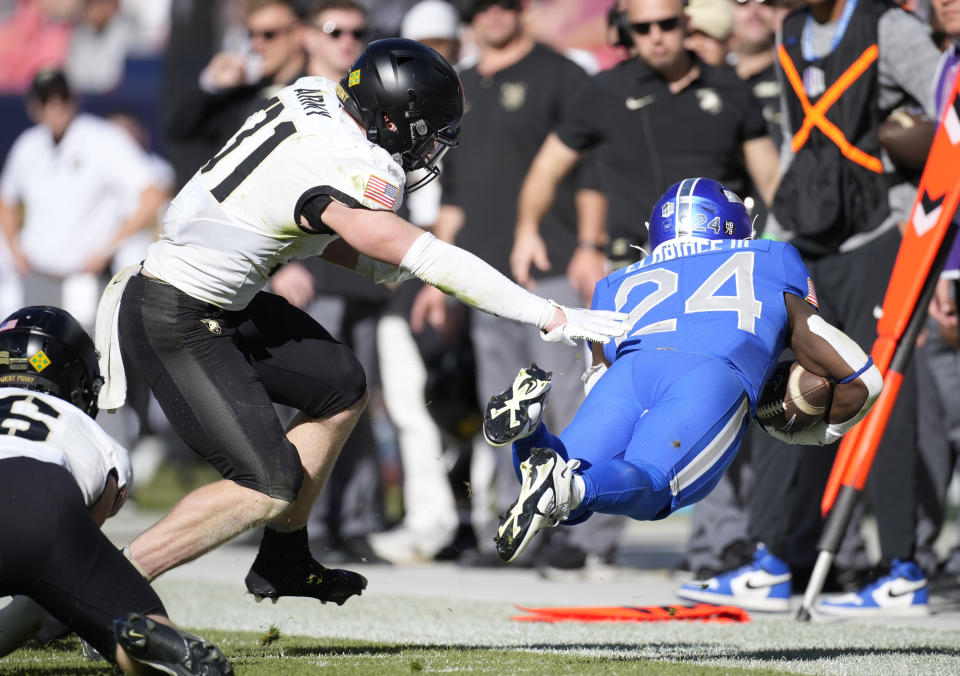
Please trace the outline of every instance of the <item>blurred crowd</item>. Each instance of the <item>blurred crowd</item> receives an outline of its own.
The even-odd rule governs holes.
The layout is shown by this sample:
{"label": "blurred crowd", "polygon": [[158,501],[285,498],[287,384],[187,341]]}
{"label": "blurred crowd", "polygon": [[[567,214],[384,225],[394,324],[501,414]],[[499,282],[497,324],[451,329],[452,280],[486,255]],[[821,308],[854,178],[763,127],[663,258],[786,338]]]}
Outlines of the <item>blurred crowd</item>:
{"label": "blurred crowd", "polygon": [[[10,146],[0,148],[0,317],[26,304],[60,305],[93,331],[98,299],[112,272],[140,260],[174,194],[272,93],[306,75],[339,80],[370,40],[394,35],[422,41],[441,53],[461,71],[467,102],[460,147],[446,157],[442,179],[407,197],[402,212],[413,223],[471,251],[539,293],[571,306],[589,304],[594,284],[610,271],[644,256],[645,222],[657,195],[681,177],[702,175],[721,180],[749,199],[758,235],[795,240],[814,274],[831,320],[870,348],[875,327],[855,330],[857,312],[872,317],[896,250],[937,118],[934,93],[941,49],[956,51],[956,0],[910,0],[908,14],[878,21],[880,56],[871,83],[854,92],[870,133],[888,124],[925,130],[888,147],[873,139],[882,184],[857,183],[884,213],[849,210],[830,219],[816,201],[829,201],[809,164],[810,147],[797,140],[799,104],[775,37],[792,9],[816,15],[819,0],[157,0],[0,0],[0,90]],[[311,545],[322,562],[455,560],[465,565],[500,565],[492,547],[492,529],[516,489],[509,453],[489,446],[478,433],[482,403],[532,360],[553,373],[550,426],[561,430],[584,398],[580,375],[590,366],[584,353],[541,342],[529,329],[446,303],[442,294],[412,281],[390,289],[311,260],[287,265],[273,276],[270,289],[308,312],[356,353],[367,371],[371,401],[310,521]],[[905,389],[895,439],[878,456],[863,513],[874,515],[881,540],[880,558],[870,557],[856,523],[845,540],[830,588],[857,591],[901,561],[915,562],[930,582],[960,583],[960,547],[945,553],[934,548],[955,497],[949,492],[960,436],[957,327],[953,275],[946,273]],[[819,499],[833,455],[829,449],[776,449],[753,434],[720,487],[695,509],[684,568],[703,581],[757,564],[757,551],[785,562],[798,586],[809,574],[820,530]],[[189,463],[192,455],[171,434],[145,383],[131,382],[129,406],[99,421],[132,451],[137,480],[143,486],[164,465]],[[623,520],[597,515],[587,525],[553,531],[527,560],[545,572],[582,571],[616,562]],[[801,74],[809,96],[830,86],[831,69],[810,67]],[[828,221],[818,233],[789,216],[807,210]],[[883,31],[921,37],[900,53]],[[856,255],[873,265],[869,282],[857,276]],[[821,56],[838,46],[829,37],[811,41]],[[900,161],[904,142],[918,159]]]}

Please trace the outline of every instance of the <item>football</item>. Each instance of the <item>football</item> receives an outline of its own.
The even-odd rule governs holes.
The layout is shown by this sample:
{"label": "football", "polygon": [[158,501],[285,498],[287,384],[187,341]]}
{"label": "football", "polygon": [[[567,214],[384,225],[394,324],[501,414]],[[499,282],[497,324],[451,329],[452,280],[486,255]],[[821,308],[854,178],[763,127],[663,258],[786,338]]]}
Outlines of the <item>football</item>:
{"label": "football", "polygon": [[756,418],[765,425],[783,432],[806,430],[822,420],[831,403],[833,388],[830,380],[807,371],[796,361],[784,361],[778,365],[764,387],[757,406]]}

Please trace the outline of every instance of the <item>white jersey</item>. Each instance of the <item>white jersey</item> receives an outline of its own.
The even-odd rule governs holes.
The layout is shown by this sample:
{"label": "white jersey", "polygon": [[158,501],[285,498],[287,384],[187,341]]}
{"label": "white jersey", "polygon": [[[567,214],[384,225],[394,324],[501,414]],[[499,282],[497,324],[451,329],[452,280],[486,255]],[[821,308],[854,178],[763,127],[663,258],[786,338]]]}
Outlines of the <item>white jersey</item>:
{"label": "white jersey", "polygon": [[133,481],[128,451],[105,432],[94,420],[70,403],[52,395],[15,387],[1,387],[0,392],[0,460],[18,457],[28,457],[62,466],[72,474],[81,491],[86,505],[91,507],[101,495],[111,470],[117,471],[119,488],[124,488]]}
{"label": "white jersey", "polygon": [[[320,254],[337,235],[305,232],[297,222],[301,208],[312,195],[328,194],[350,206],[396,211],[400,207],[405,181],[404,171],[386,150],[368,141],[364,132],[344,110],[336,94],[336,83],[319,77],[305,77],[282,90],[249,118],[223,149],[193,176],[169,206],[160,240],[149,247],[144,265],[146,271],[197,299],[231,310],[243,309],[277,268],[289,261]],[[311,224],[319,230],[323,224]]]}
{"label": "white jersey", "polygon": [[6,160],[0,183],[0,196],[10,206],[24,206],[24,218],[20,236],[20,245],[35,271],[63,278],[77,272],[92,255],[102,251],[123,221],[132,213],[144,189],[152,184],[153,175],[148,157],[125,131],[113,123],[82,112],[73,119],[59,143],[55,142],[49,129],[41,125],[29,128],[17,138]]}

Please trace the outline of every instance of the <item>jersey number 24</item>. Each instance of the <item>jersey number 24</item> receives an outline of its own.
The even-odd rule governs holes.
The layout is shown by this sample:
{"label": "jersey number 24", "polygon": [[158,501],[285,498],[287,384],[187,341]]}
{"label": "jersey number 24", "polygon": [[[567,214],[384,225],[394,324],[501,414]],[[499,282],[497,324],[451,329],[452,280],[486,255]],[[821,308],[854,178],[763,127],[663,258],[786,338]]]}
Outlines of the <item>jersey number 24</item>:
{"label": "jersey number 24", "polygon": [[[711,312],[736,312],[738,329],[755,333],[755,322],[761,315],[762,303],[756,299],[753,280],[754,264],[754,252],[745,251],[735,253],[720,265],[684,302],[684,313]],[[675,294],[679,287],[679,274],[666,268],[653,268],[628,277],[619,288],[615,297],[616,311],[622,311],[627,303],[630,292],[639,285],[652,283],[657,287],[629,311],[628,321],[635,328],[616,340],[617,346],[628,338],[646,334],[676,331],[677,317],[641,324],[643,317],[655,307]],[[718,292],[731,277],[735,280],[736,294],[719,296]]]}

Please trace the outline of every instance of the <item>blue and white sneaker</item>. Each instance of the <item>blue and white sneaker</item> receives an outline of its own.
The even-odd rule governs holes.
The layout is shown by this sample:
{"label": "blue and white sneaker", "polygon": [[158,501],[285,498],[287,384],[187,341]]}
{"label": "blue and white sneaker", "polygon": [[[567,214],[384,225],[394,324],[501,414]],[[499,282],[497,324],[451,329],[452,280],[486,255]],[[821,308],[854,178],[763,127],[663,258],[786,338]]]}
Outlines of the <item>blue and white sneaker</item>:
{"label": "blue and white sneaker", "polygon": [[816,605],[816,612],[826,615],[851,617],[894,616],[920,616],[929,614],[927,581],[923,572],[915,562],[894,559],[890,572],[858,591],[831,598],[825,598]]}
{"label": "blue and white sneaker", "polygon": [[758,545],[754,554],[752,563],[718,575],[705,581],[694,581],[684,584],[676,593],[677,597],[697,602],[718,605],[730,605],[753,611],[784,612],[789,610],[792,590],[790,570],[788,564],[770,553],[764,545]]}

